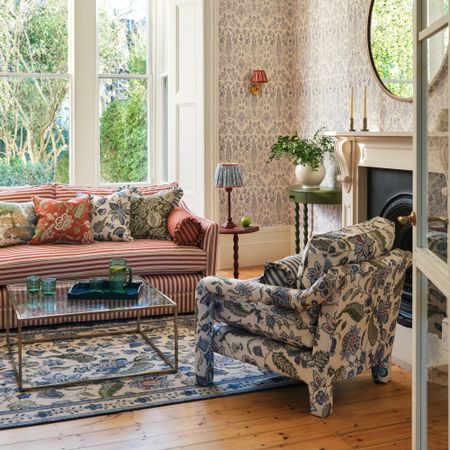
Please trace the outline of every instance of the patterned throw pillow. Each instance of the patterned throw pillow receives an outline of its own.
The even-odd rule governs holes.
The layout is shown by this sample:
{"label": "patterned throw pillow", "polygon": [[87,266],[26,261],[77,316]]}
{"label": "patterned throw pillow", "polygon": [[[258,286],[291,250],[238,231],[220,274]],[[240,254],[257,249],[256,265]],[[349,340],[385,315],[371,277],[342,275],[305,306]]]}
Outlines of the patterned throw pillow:
{"label": "patterned throw pillow", "polygon": [[133,195],[131,206],[131,222],[130,226],[132,237],[139,239],[172,240],[167,228],[167,218],[172,209],[178,205],[183,195],[183,190],[179,188],[163,191],[151,196]]}
{"label": "patterned throw pillow", "polygon": [[23,203],[5,202],[0,202],[0,247],[4,247],[19,244],[25,244],[33,238],[37,218],[34,210],[34,206],[32,202]]}
{"label": "patterned throw pillow", "polygon": [[175,244],[189,246],[198,246],[203,236],[203,229],[199,220],[183,208],[174,208],[169,214],[167,218],[167,229]]}
{"label": "patterned throw pillow", "polygon": [[37,197],[33,197],[34,205],[38,221],[33,239],[28,243],[33,245],[53,243],[81,243],[85,244],[93,242],[93,235],[90,223],[90,204],[88,198],[76,198],[66,201],[62,201]]}
{"label": "patterned throw pillow", "polygon": [[100,241],[129,241],[133,240],[130,231],[130,216],[132,192],[128,188],[105,196],[87,195],[82,193],[76,194],[81,197],[89,197],[91,205],[91,223],[93,230],[95,240]]}
{"label": "patterned throw pillow", "polygon": [[367,221],[327,233],[312,236],[307,245],[303,257],[303,263],[298,272],[298,282],[301,288],[309,288],[323,275],[327,273],[331,268],[354,263],[359,263],[384,254],[391,250],[395,240],[395,224],[388,219],[377,217]]}
{"label": "patterned throw pillow", "polygon": [[274,262],[267,262],[264,267],[264,273],[261,281],[265,284],[282,287],[291,288],[297,288],[297,274],[302,263],[302,254],[297,254],[295,255],[289,256]]}

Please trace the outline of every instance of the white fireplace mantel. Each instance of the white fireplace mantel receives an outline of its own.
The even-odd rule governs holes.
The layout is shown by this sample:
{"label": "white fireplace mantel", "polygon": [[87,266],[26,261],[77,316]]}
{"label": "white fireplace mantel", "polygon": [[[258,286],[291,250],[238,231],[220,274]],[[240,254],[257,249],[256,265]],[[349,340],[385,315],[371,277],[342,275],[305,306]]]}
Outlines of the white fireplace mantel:
{"label": "white fireplace mantel", "polygon": [[328,134],[336,138],[336,154],[341,173],[340,178],[342,185],[342,226],[349,226],[367,219],[367,167],[403,170],[413,171],[414,154],[413,149],[413,132],[334,132]]}

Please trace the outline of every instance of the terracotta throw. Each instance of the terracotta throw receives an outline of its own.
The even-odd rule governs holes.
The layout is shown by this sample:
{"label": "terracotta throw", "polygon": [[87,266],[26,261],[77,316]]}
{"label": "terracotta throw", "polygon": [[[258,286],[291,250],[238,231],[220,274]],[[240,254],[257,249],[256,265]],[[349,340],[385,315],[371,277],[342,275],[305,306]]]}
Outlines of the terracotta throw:
{"label": "terracotta throw", "polygon": [[93,242],[93,234],[90,222],[90,205],[89,198],[85,197],[76,198],[66,201],[61,201],[50,199],[44,199],[40,197],[33,197],[34,206],[38,220],[33,238],[29,243],[33,245],[53,243],[76,243],[87,244]]}

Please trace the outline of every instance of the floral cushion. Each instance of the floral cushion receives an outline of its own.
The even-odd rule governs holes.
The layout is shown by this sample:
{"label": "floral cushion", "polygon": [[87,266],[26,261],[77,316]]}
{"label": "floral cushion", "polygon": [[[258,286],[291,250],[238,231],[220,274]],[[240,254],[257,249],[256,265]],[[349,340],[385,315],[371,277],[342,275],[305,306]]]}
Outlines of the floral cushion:
{"label": "floral cushion", "polygon": [[0,247],[4,247],[13,245],[26,243],[32,239],[33,237],[37,220],[36,215],[34,210],[34,206],[32,202],[23,203],[5,202],[0,202]]}
{"label": "floral cushion", "polygon": [[359,263],[384,254],[392,249],[395,237],[395,224],[388,219],[377,217],[361,223],[332,232],[312,236],[304,252],[303,261],[298,273],[298,287],[307,288],[311,287],[322,275],[327,273],[330,268],[355,262]]}
{"label": "floral cushion", "polygon": [[90,204],[88,198],[76,198],[66,201],[61,201],[50,199],[45,199],[38,197],[33,197],[34,206],[38,220],[36,227],[34,236],[29,243],[33,245],[39,244],[58,243],[93,243],[93,234],[90,222]]}
{"label": "floral cushion", "polygon": [[267,262],[264,267],[264,273],[261,282],[270,285],[283,287],[294,288],[297,286],[297,274],[302,262],[302,255],[300,254],[289,256],[274,262]]}
{"label": "floral cushion", "polygon": [[132,195],[131,210],[131,222],[130,226],[132,237],[139,239],[172,240],[167,228],[167,218],[172,209],[176,207],[182,198],[183,192],[182,188],[169,189],[171,190],[162,191],[150,196],[144,196],[136,194]]}
{"label": "floral cushion", "polygon": [[91,195],[88,196],[83,193],[76,194],[81,197],[89,197],[91,206],[91,223],[93,230],[95,240],[100,241],[129,241],[133,239],[130,230],[130,221],[131,199],[132,195],[131,190],[126,189],[105,196]]}

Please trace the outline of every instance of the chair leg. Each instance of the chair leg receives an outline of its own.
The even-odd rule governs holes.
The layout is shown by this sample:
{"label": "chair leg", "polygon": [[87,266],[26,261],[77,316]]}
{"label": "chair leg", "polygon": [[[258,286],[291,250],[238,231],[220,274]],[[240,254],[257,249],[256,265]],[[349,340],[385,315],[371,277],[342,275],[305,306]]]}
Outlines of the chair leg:
{"label": "chair leg", "polygon": [[321,418],[324,418],[332,414],[333,410],[333,385],[322,387],[324,386],[318,386],[314,383],[308,385],[309,392],[310,398],[310,410],[311,414]]}
{"label": "chair leg", "polygon": [[389,356],[379,363],[371,367],[372,373],[372,382],[379,384],[385,384],[389,382],[391,378],[391,357]]}

